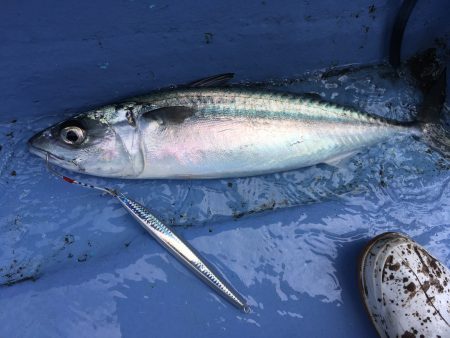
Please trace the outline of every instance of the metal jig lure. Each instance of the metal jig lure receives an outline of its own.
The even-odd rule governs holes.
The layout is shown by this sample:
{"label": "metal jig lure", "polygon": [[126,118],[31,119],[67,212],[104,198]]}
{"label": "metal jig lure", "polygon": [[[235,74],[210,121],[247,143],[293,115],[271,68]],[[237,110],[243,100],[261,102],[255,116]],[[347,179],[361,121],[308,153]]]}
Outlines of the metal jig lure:
{"label": "metal jig lure", "polygon": [[150,211],[140,204],[127,197],[123,194],[115,190],[108,188],[99,187],[76,180],[61,174],[56,171],[50,166],[47,155],[46,160],[46,164],[49,171],[54,175],[69,183],[81,185],[81,186],[102,191],[118,199],[121,204],[158,242],[182,263],[197,275],[202,280],[216,292],[232,304],[246,313],[250,313],[250,308],[244,299],[234,288],[221,278],[219,274],[203,259],[197,251],[173,231],[172,228],[164,224],[155,217]]}

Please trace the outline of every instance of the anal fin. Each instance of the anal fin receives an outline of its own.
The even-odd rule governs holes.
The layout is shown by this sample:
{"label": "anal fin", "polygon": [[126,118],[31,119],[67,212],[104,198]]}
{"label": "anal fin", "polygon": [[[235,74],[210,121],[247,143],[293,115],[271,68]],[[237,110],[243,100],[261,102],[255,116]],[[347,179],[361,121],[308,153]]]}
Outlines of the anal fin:
{"label": "anal fin", "polygon": [[324,161],[323,162],[323,163],[336,167],[344,167],[348,163],[351,158],[359,152],[358,150],[353,150],[355,151],[350,151],[330,158]]}

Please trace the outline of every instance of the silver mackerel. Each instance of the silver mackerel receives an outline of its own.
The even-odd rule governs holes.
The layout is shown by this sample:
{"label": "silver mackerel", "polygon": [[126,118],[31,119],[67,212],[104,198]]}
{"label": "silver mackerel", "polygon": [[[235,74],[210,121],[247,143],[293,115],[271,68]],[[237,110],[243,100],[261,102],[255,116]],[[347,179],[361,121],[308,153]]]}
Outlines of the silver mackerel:
{"label": "silver mackerel", "polygon": [[185,88],[158,91],[151,94],[89,111],[57,124],[35,135],[29,142],[31,152],[45,158],[48,153],[52,163],[70,170],[98,176],[135,179],[140,178],[219,178],[248,176],[294,169],[325,162],[329,163],[354,153],[363,148],[399,135],[422,135],[422,124],[411,124],[403,125],[347,108],[341,107],[300,95],[237,88],[190,86]]}

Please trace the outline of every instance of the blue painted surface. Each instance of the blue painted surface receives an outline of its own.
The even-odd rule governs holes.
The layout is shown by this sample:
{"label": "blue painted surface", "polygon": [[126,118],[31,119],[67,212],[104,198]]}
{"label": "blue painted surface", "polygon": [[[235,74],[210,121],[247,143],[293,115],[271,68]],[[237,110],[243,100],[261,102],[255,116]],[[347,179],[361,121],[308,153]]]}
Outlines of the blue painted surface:
{"label": "blue painted surface", "polygon": [[[88,5],[73,1],[58,2],[49,0],[42,4],[19,1],[5,3],[0,14],[0,145],[0,283],[14,285],[0,287],[0,336],[13,337],[148,337],[212,337],[294,337],[376,337],[359,298],[356,281],[356,264],[359,251],[371,236],[390,229],[407,232],[445,263],[450,266],[449,163],[424,145],[411,139],[393,140],[359,154],[343,167],[335,168],[324,165],[254,178],[206,181],[126,181],[89,178],[90,183],[116,187],[146,205],[167,223],[180,225],[177,231],[209,259],[248,300],[254,311],[250,316],[239,313],[209,290],[154,242],[112,198],[61,183],[47,173],[41,160],[28,153],[24,143],[32,134],[78,111],[171,84],[181,83],[215,73],[235,70],[238,80],[255,81],[290,78],[315,70],[341,64],[378,62],[386,56],[386,36],[399,4],[391,1],[378,2],[356,1],[341,2],[273,1],[230,2],[100,1]],[[336,76],[324,80],[312,73],[305,81],[287,85],[281,81],[274,83],[278,89],[316,92],[329,99],[358,106],[371,112],[398,118],[408,118],[421,99],[419,92],[406,82],[392,84],[381,76],[383,69],[372,68],[343,77]],[[405,56],[432,44],[438,36],[449,42],[449,28],[445,1],[419,1],[405,35]]]}

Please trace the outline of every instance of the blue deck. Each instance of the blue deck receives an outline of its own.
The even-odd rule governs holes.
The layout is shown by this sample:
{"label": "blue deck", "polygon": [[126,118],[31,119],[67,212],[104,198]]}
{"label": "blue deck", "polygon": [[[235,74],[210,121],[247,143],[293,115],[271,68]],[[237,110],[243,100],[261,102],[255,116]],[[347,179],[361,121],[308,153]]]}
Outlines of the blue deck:
{"label": "blue deck", "polygon": [[[282,79],[302,77],[306,72],[337,65],[378,63],[387,56],[387,35],[399,4],[389,1],[373,3],[368,1],[287,1],[282,3],[269,0],[243,1],[97,1],[93,3],[48,0],[43,3],[16,1],[3,5],[0,14],[0,268],[0,337],[9,337],[325,337],[376,337],[360,300],[356,281],[358,253],[370,237],[384,231],[405,231],[446,264],[450,266],[450,163],[421,143],[408,138],[389,141],[358,154],[345,167],[335,168],[324,165],[254,178],[205,181],[129,181],[88,178],[89,182],[117,188],[150,208],[167,223],[178,225],[177,231],[197,249],[247,298],[254,312],[248,316],[239,312],[211,291],[150,238],[116,201],[98,193],[62,183],[47,173],[43,161],[27,152],[25,141],[36,132],[79,111],[172,84],[182,83],[215,73],[236,72],[236,81],[274,81],[271,85],[291,91],[313,91],[338,102],[356,105],[370,112],[405,119],[420,101],[420,94],[405,82],[389,85],[376,68],[352,72],[346,79],[337,75],[326,79],[311,73],[304,81],[286,84]],[[435,44],[450,43],[447,2],[443,1],[419,1],[406,31],[404,57]]]}

